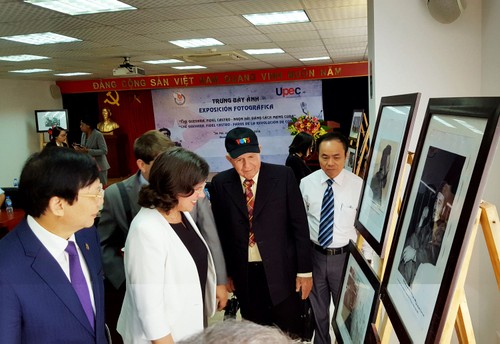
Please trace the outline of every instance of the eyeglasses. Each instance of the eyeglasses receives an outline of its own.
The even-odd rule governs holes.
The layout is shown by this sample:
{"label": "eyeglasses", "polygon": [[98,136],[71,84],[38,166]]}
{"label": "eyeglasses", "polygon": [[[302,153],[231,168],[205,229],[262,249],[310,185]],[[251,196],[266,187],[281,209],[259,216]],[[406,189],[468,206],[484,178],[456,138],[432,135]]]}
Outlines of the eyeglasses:
{"label": "eyeglasses", "polygon": [[82,194],[79,196],[86,197],[92,197],[98,199],[102,199],[104,198],[105,190],[101,187],[99,187],[98,192],[97,194]]}

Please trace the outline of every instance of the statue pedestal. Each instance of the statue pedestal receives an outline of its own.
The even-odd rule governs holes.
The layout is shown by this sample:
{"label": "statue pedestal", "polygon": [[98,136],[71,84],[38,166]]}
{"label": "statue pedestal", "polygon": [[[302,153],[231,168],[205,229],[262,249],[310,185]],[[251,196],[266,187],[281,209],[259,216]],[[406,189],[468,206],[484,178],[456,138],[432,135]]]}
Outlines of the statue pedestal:
{"label": "statue pedestal", "polygon": [[108,149],[107,159],[110,165],[110,169],[108,171],[108,178],[116,178],[125,177],[129,175],[127,164],[127,136],[122,133],[116,133],[116,132],[110,135],[103,135],[105,139]]}

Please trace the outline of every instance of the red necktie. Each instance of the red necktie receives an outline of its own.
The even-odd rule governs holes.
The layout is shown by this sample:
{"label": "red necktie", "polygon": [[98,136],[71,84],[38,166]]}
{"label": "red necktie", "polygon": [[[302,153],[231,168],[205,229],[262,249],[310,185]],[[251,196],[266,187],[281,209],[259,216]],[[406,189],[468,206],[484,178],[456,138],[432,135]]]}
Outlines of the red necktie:
{"label": "red necktie", "polygon": [[254,208],[254,196],[252,190],[252,186],[254,183],[254,181],[250,179],[250,180],[246,179],[244,182],[245,189],[246,201],[248,211],[249,223],[250,230],[249,235],[249,246],[251,247],[255,245],[255,242],[254,233],[252,229],[253,212]]}

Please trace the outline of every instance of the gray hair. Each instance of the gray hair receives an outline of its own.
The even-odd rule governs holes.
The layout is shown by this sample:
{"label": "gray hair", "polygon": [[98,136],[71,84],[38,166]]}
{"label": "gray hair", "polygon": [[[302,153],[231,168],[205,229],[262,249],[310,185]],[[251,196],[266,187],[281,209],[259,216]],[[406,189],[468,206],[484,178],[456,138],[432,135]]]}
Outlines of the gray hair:
{"label": "gray hair", "polygon": [[270,343],[277,344],[285,344],[296,343],[291,338],[284,334],[281,330],[276,327],[266,326],[261,325],[248,321],[225,320],[207,328],[202,332],[191,337],[185,340],[180,341],[179,344],[231,344],[235,343],[248,344],[266,344]]}

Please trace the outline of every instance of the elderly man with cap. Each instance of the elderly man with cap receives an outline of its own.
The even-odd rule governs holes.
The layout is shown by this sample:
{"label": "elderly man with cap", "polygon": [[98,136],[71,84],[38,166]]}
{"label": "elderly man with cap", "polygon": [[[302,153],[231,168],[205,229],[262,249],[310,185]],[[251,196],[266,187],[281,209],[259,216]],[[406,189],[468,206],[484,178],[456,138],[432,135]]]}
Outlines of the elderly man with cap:
{"label": "elderly man with cap", "polygon": [[299,189],[291,168],[261,162],[261,147],[254,132],[248,128],[238,127],[229,131],[225,139],[226,157],[233,167],[213,177],[211,195],[212,207],[225,257],[228,277],[227,290],[235,293],[240,303],[242,318],[264,325],[276,325],[293,336],[300,332],[300,299],[306,299],[311,291],[312,283],[311,247],[306,213]]}

